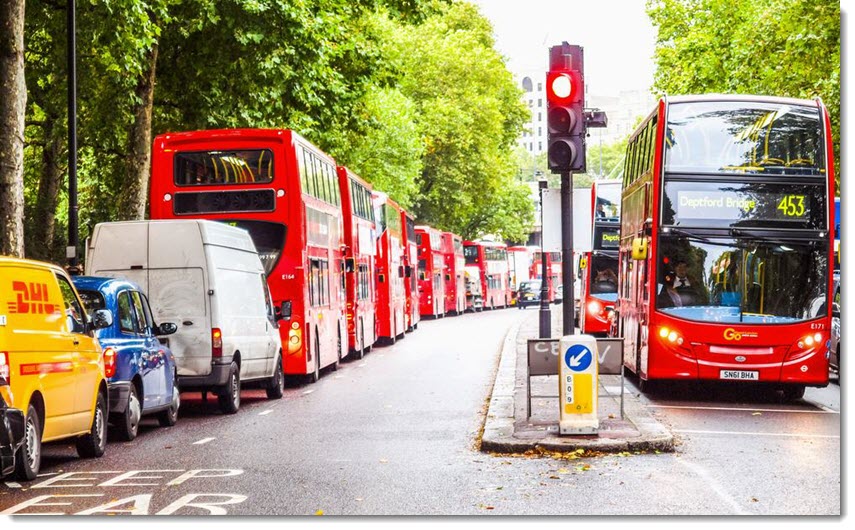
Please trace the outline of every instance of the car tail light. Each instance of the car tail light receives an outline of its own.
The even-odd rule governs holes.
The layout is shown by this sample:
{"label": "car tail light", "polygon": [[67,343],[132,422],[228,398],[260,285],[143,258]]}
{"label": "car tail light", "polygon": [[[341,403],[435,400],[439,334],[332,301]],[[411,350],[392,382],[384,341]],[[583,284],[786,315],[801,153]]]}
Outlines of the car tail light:
{"label": "car tail light", "polygon": [[109,378],[114,376],[116,371],[116,353],[114,349],[110,347],[103,350],[103,355],[105,371],[105,377]]}
{"label": "car tail light", "polygon": [[222,346],[223,348],[222,335],[221,330],[218,328],[212,328],[212,357],[217,358],[222,358]]}
{"label": "car tail light", "polygon": [[11,374],[10,365],[7,352],[0,352],[0,385],[10,385],[10,376]]}

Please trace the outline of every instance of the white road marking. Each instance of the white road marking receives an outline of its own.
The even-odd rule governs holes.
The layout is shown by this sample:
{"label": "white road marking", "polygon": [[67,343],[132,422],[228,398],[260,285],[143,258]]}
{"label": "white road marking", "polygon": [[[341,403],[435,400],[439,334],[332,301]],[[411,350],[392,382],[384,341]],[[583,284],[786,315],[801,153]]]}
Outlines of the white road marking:
{"label": "white road marking", "polygon": [[362,362],[362,363],[356,366],[361,367],[363,367],[367,365],[367,363],[366,362]]}
{"label": "white road marking", "polygon": [[22,488],[22,487],[19,483],[8,481],[5,484],[10,488]]}
{"label": "white road marking", "polygon": [[312,393],[313,391],[314,393],[314,389],[310,389],[303,392],[303,395],[307,395]]}
{"label": "white road marking", "polygon": [[736,515],[750,515],[750,512],[745,511],[736,499],[733,498],[724,487],[709,474],[706,469],[699,465],[677,457],[676,461],[693,471],[696,474],[715,492],[722,501],[731,506]]}
{"label": "white road marking", "polygon": [[193,441],[193,445],[199,445],[207,443],[212,441],[216,439],[215,437],[210,437],[208,438],[204,438],[198,441],[194,442]]}
{"label": "white road marking", "polygon": [[742,431],[722,431],[700,430],[678,430],[673,431],[678,433],[693,434],[731,435],[762,436],[787,437],[807,438],[828,439],[839,439],[840,435],[823,435],[811,434],[789,433],[746,432]]}
{"label": "white road marking", "polygon": [[744,412],[766,412],[789,413],[825,414],[839,414],[839,411],[835,411],[824,407],[821,408],[824,410],[804,410],[782,409],[764,409],[752,408],[730,407],[716,407],[694,406],[651,405],[650,404],[649,408],[672,409],[703,410],[741,411]]}
{"label": "white road marking", "polygon": [[258,414],[259,415],[266,415],[274,411],[272,410],[274,409],[270,409],[263,411]]}

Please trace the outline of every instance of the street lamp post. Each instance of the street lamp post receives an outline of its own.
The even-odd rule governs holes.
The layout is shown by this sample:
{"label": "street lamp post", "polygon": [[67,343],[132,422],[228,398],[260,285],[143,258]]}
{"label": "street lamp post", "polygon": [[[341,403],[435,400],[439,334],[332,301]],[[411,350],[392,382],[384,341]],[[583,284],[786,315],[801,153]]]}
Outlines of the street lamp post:
{"label": "street lamp post", "polygon": [[68,98],[68,196],[69,203],[68,214],[68,242],[66,255],[70,269],[76,269],[78,265],[77,249],[78,243],[78,204],[77,181],[77,126],[76,122],[77,108],[76,79],[76,0],[67,0],[67,44],[68,86],[67,90]]}
{"label": "street lamp post", "polygon": [[551,312],[549,307],[547,279],[548,275],[546,254],[544,240],[545,227],[544,224],[544,215],[543,192],[547,187],[549,181],[540,179],[539,183],[540,203],[541,225],[541,284],[540,301],[539,324],[539,338],[551,338]]}

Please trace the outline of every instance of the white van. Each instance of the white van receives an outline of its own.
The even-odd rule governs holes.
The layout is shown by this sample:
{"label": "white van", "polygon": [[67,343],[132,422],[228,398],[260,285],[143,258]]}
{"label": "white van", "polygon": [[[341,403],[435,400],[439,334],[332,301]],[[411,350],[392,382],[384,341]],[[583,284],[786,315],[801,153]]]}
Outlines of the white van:
{"label": "white van", "polygon": [[179,330],[167,340],[177,360],[180,389],[210,391],[218,395],[219,406],[224,413],[235,413],[240,406],[240,383],[261,382],[271,399],[281,398],[284,390],[281,338],[263,268],[252,240],[245,230],[214,221],[183,219],[174,220],[103,223],[96,225],[87,250],[85,269],[87,275],[125,278],[140,284],[148,295],[157,322],[176,322]]}

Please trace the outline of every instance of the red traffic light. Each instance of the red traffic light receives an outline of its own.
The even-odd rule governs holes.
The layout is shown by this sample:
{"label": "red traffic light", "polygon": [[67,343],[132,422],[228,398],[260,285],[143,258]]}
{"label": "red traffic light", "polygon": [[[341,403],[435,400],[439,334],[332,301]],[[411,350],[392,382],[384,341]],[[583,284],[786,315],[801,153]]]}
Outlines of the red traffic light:
{"label": "red traffic light", "polygon": [[565,105],[578,99],[577,95],[580,91],[580,80],[577,72],[573,71],[550,71],[547,75],[547,100],[556,104]]}

